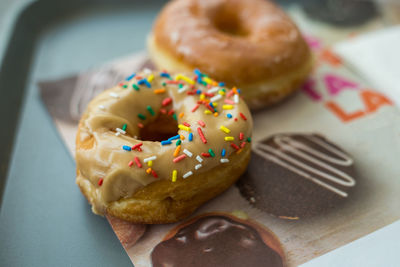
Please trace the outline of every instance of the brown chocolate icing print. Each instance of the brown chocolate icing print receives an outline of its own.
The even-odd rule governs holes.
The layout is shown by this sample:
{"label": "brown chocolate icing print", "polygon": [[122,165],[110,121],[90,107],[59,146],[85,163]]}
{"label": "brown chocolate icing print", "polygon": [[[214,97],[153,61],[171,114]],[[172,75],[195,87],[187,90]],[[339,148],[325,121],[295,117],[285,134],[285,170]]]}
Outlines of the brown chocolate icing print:
{"label": "brown chocolate icing print", "polygon": [[270,247],[266,245],[259,232],[248,224],[241,223],[227,216],[215,215],[203,216],[193,222],[180,228],[172,237],[165,240],[158,244],[152,251],[151,256],[153,267],[202,267],[206,266],[211,267],[216,266],[221,267],[225,266],[236,267],[284,266],[280,254]]}
{"label": "brown chocolate icing print", "polygon": [[354,161],[347,153],[320,135],[312,134],[277,134],[254,145],[251,161],[247,173],[239,180],[237,184],[241,193],[252,205],[261,210],[281,218],[290,219],[297,219],[321,214],[347,201],[356,183],[355,176]]}

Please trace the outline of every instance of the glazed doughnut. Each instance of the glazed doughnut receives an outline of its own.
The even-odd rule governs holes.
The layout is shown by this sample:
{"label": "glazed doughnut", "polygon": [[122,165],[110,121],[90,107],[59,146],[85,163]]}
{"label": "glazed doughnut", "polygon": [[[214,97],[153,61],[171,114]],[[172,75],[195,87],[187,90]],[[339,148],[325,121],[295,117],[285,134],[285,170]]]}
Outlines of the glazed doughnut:
{"label": "glazed doughnut", "polygon": [[80,121],[76,141],[77,184],[92,206],[93,213],[102,215],[107,214],[130,222],[151,224],[175,222],[189,215],[202,204],[224,191],[237,180],[245,170],[249,161],[251,146],[252,118],[246,103],[240,98],[240,91],[235,88],[229,89],[196,70],[195,75],[171,74],[164,72],[153,72],[147,70],[141,73],[132,75],[119,85],[105,91],[91,101]]}
{"label": "glazed doughnut", "polygon": [[251,108],[259,108],[277,102],[296,90],[306,78],[311,69],[312,58],[309,48],[295,24],[291,20],[283,11],[273,4],[264,0],[215,0],[211,1],[195,0],[175,0],[167,4],[155,22],[152,33],[148,39],[148,48],[151,59],[157,67],[177,71],[187,71],[197,68],[218,80],[242,89],[242,95]]}

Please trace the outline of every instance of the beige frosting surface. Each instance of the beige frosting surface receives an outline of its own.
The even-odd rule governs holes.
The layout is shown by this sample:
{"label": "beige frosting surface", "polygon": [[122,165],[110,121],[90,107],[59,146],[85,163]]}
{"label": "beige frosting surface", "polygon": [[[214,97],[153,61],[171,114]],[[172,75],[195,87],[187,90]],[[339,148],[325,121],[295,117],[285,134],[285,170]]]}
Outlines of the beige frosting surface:
{"label": "beige frosting surface", "polygon": [[[230,145],[234,143],[237,147],[250,145],[247,138],[251,136],[252,128],[252,118],[246,104],[239,96],[236,90],[231,91],[227,88],[219,87],[217,83],[206,77],[202,77],[208,82],[207,87],[198,83],[191,85],[195,74],[187,76],[171,74],[171,78],[162,77],[160,72],[145,71],[113,88],[105,91],[91,101],[81,120],[77,138],[76,160],[78,173],[77,182],[86,192],[86,196],[92,204],[94,213],[104,214],[107,204],[122,198],[129,198],[137,191],[147,185],[160,179],[172,180],[172,171],[177,170],[177,179],[193,179],[197,173],[207,172],[223,163],[229,168],[229,162],[220,162],[228,158],[233,153],[238,153],[237,149]],[[173,163],[177,140],[172,140],[171,144],[163,145],[159,142],[139,140],[140,124],[145,125],[154,121],[160,111],[171,112],[173,108],[179,126],[185,123],[190,124],[190,130],[183,127],[176,132],[181,136],[181,148],[178,156],[186,155],[181,161]],[[142,142],[141,151],[136,150],[126,151],[123,146],[130,147]],[[206,103],[212,99],[217,112],[207,111]],[[197,129],[201,129],[207,141],[205,144],[201,139]],[[200,153],[210,153],[209,148],[214,153],[214,157],[204,157]],[[177,84],[164,84],[172,80],[181,82],[183,89]],[[151,167],[145,162],[145,158],[156,157],[151,163]],[[171,98],[172,102],[164,107],[163,102],[167,98]],[[138,167],[134,160],[136,156],[139,160],[143,167]],[[157,89],[165,89],[164,93],[155,93]],[[225,141],[225,137],[233,137],[234,141]],[[189,141],[189,133],[193,133],[193,141]],[[222,158],[221,153],[224,148],[227,154]],[[149,82],[150,88],[143,83],[144,79]],[[122,129],[126,123],[126,133],[117,129]],[[199,120],[204,121],[205,127],[199,125]],[[145,119],[139,118],[138,113],[145,115]],[[192,111],[196,105],[200,105],[196,111]],[[197,156],[201,157],[202,162],[198,162]],[[221,130],[221,126],[226,127],[225,131]],[[135,90],[133,86],[137,86],[140,90]],[[199,90],[200,94],[192,94]],[[227,117],[228,112],[233,118]],[[242,132],[243,139],[239,139]],[[149,111],[154,110],[154,115]],[[149,173],[145,172],[150,168]],[[190,152],[185,154],[186,150]]]}

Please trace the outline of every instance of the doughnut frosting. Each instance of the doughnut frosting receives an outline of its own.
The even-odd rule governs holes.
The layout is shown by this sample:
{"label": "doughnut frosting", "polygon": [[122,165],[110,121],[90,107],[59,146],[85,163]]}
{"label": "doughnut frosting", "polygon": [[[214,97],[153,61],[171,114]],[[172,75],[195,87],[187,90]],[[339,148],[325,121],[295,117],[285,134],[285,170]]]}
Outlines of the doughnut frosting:
{"label": "doughnut frosting", "polygon": [[[80,122],[76,143],[77,182],[92,206],[93,213],[104,215],[110,203],[132,196],[139,190],[154,182],[165,179],[173,183],[182,179],[190,179],[199,173],[203,173],[223,164],[229,167],[231,155],[240,154],[243,149],[251,145],[252,119],[247,106],[240,96],[240,90],[235,88],[229,89],[198,71],[191,75],[178,74],[173,75],[164,71],[156,72],[146,70],[137,74],[133,74],[117,86],[103,92],[91,101]],[[175,130],[175,134],[161,141],[152,141],[140,140],[141,130],[147,125],[155,121],[160,114],[173,118],[178,126]],[[164,128],[170,126],[160,124],[159,127]]]}
{"label": "doughnut frosting", "polygon": [[210,1],[194,0],[175,0],[168,3],[160,14],[153,27],[153,33],[151,37],[158,48],[192,68],[197,68],[219,80],[241,86],[246,83],[256,83],[274,79],[279,76],[294,72],[310,61],[310,51],[298,28],[286,14],[273,3],[263,0],[214,0]]}

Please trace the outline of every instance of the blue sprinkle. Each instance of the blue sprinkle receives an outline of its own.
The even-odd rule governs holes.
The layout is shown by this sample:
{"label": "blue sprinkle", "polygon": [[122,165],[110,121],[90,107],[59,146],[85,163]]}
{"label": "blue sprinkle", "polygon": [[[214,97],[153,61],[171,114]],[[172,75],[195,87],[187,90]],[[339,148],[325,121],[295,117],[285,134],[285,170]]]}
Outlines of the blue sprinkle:
{"label": "blue sprinkle", "polygon": [[215,111],[215,108],[212,102],[210,102],[209,104]]}
{"label": "blue sprinkle", "polygon": [[139,85],[146,84],[147,87],[150,88],[151,88],[151,84],[146,80],[148,79],[142,79],[138,81],[138,83]]}
{"label": "blue sprinkle", "polygon": [[240,95],[241,93],[241,89],[237,89],[237,91]]}
{"label": "blue sprinkle", "polygon": [[227,113],[227,117],[230,118],[232,118],[232,115],[229,113]]}
{"label": "blue sprinkle", "polygon": [[195,69],[194,72],[194,73],[200,77],[203,75],[199,69]]}
{"label": "blue sprinkle", "polygon": [[134,73],[132,74],[125,79],[127,81],[129,81],[136,76],[136,73]]}
{"label": "blue sprinkle", "polygon": [[196,94],[200,95],[201,94],[201,90],[197,90],[196,93]]}
{"label": "blue sprinkle", "polygon": [[180,139],[180,135],[176,135],[176,136],[171,137],[167,140],[171,141],[175,140]]}
{"label": "blue sprinkle", "polygon": [[172,143],[171,140],[163,140],[165,141],[161,141],[161,145],[168,145]]}
{"label": "blue sprinkle", "polygon": [[225,85],[225,83],[224,82],[220,82],[217,84],[221,87],[224,87]]}
{"label": "blue sprinkle", "polygon": [[131,147],[126,145],[125,144],[122,148],[127,151],[131,151]]}
{"label": "blue sprinkle", "polygon": [[222,149],[221,156],[224,157],[225,157],[226,153],[226,150],[224,149]]}
{"label": "blue sprinkle", "polygon": [[189,133],[188,140],[191,141],[193,140],[193,133]]}
{"label": "blue sprinkle", "polygon": [[200,76],[199,78],[198,76],[197,81],[198,83],[202,83],[203,82]]}
{"label": "blue sprinkle", "polygon": [[160,74],[161,77],[170,78],[172,77],[167,73],[164,73],[164,72]]}

